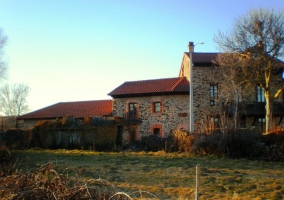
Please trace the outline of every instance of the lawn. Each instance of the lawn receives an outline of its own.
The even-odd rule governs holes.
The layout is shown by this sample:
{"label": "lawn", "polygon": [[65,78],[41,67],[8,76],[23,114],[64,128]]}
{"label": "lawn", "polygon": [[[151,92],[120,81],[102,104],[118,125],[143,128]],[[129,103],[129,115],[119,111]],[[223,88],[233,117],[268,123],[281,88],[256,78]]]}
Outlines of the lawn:
{"label": "lawn", "polygon": [[111,182],[118,191],[129,193],[140,190],[149,192],[155,195],[161,199],[194,199],[195,183],[195,173],[196,165],[200,163],[200,200],[205,199],[249,199],[268,200],[279,199],[284,199],[284,163],[256,161],[252,161],[244,159],[233,159],[210,157],[195,157],[182,153],[149,152],[132,153],[130,152],[124,153],[80,151],[76,150],[28,150],[24,151],[12,151],[13,155],[18,158],[18,169],[23,172],[32,171],[49,162],[53,163],[59,173],[67,173],[69,178],[79,176],[81,180],[86,180],[100,178]]}

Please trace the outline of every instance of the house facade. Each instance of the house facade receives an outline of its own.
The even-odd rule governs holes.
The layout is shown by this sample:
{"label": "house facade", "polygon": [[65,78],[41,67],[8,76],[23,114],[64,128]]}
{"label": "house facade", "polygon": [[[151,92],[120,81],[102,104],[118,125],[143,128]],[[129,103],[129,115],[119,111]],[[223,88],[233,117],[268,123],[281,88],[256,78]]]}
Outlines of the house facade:
{"label": "house facade", "polygon": [[161,137],[166,137],[171,136],[174,130],[179,129],[188,129],[188,125],[189,91],[189,81],[184,77],[175,77],[177,78],[172,78],[149,80],[126,82],[121,85],[108,94],[113,97],[113,116],[117,116],[126,119],[131,127],[130,131],[125,129],[122,134],[122,143],[130,142],[130,143],[152,134],[158,135]]}
{"label": "house facade", "polygon": [[[96,117],[122,118],[126,120],[130,128],[118,127],[118,140],[117,144],[131,143],[144,137],[154,134],[163,137],[171,136],[174,130],[180,129],[189,130],[189,93],[193,94],[194,131],[199,132],[209,132],[219,128],[230,128],[233,124],[234,110],[233,106],[229,103],[224,104],[219,98],[220,86],[218,83],[218,68],[214,65],[219,53],[192,53],[192,59],[190,53],[184,52],[178,76],[173,78],[166,78],[125,82],[109,93],[113,100],[88,101],[84,102],[71,102],[59,103],[19,117],[18,118],[23,124],[22,128],[27,128],[32,126],[39,120],[50,120],[70,116],[75,118]],[[255,129],[264,130],[265,120],[265,105],[264,94],[260,87],[256,86],[248,93],[244,93],[239,101],[239,105],[238,115],[241,128]],[[284,96],[280,95],[274,102],[272,111],[273,115],[273,127],[283,127],[284,123],[283,119],[284,113]],[[273,72],[272,84],[278,88],[284,84],[283,79],[283,69]],[[193,87],[193,92],[188,91],[191,83]],[[193,73],[193,77],[190,81],[190,70]],[[192,71],[190,68],[190,58],[192,61]]]}
{"label": "house facade", "polygon": [[[222,89],[218,82],[218,68],[215,62],[218,56],[218,53],[192,53],[192,60],[193,66],[192,70],[193,76],[193,81],[189,80],[193,86],[194,126],[196,131],[204,131],[209,132],[218,128],[229,128],[235,126],[233,118],[236,106],[232,104],[223,102],[219,95],[221,89]],[[238,100],[238,122],[240,128],[257,129],[262,132],[265,130],[265,116],[266,112],[265,108],[266,104],[264,95],[264,91],[257,85],[242,92],[241,96]],[[272,128],[283,127],[284,123],[283,119],[284,113],[284,92],[278,98],[274,99],[272,106]],[[271,82],[272,88],[274,88],[273,94],[275,94],[278,89],[284,86],[283,66],[284,66],[282,61],[278,60],[279,68],[273,71]],[[186,77],[190,80],[190,54],[186,51],[183,57],[179,75],[181,77]]]}

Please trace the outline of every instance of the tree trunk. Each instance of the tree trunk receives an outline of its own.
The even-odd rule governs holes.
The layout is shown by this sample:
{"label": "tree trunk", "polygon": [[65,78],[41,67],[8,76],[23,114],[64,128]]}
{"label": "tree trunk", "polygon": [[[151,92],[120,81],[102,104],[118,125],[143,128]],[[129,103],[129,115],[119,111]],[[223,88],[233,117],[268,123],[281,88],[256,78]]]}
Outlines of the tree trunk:
{"label": "tree trunk", "polygon": [[270,95],[270,92],[268,91],[263,92],[265,93],[266,107],[265,106],[266,112],[266,116],[265,120],[266,124],[265,133],[267,134],[271,131],[272,115],[272,103]]}
{"label": "tree trunk", "polygon": [[234,122],[234,130],[237,130],[238,128],[238,102],[236,102],[235,105]]}

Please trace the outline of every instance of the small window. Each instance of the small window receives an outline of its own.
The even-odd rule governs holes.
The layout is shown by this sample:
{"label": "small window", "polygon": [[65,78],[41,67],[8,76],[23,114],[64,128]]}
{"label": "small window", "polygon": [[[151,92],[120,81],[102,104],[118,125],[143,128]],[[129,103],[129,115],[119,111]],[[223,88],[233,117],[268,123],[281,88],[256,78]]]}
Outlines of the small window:
{"label": "small window", "polygon": [[161,111],[161,103],[159,102],[154,102],[153,105],[153,113],[160,113]]}
{"label": "small window", "polygon": [[209,130],[213,131],[214,130],[218,129],[219,128],[219,124],[220,120],[219,122],[219,117],[209,117],[208,120],[208,126]]}
{"label": "small window", "polygon": [[150,133],[154,135],[156,135],[162,137],[163,136],[162,125],[163,124],[151,124],[151,126]]}
{"label": "small window", "polygon": [[210,84],[210,106],[214,106],[215,104],[215,102],[218,97],[218,84]]}
{"label": "small window", "polygon": [[154,128],[153,130],[153,134],[156,135],[160,135],[160,128]]}
{"label": "small window", "polygon": [[217,117],[213,117],[215,118],[211,118],[211,122],[214,128],[219,128],[219,118]]}
{"label": "small window", "polygon": [[129,103],[129,113],[128,118],[131,119],[136,119],[137,115],[137,104],[135,103]]}
{"label": "small window", "polygon": [[260,86],[257,86],[256,88],[257,102],[265,102],[264,91]]}

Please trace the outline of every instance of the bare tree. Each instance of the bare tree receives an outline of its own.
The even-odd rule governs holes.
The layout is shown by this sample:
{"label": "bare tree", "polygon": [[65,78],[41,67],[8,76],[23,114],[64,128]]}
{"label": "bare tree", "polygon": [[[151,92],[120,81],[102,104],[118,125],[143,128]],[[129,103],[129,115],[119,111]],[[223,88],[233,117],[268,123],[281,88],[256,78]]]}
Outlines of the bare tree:
{"label": "bare tree", "polygon": [[4,35],[2,29],[0,29],[0,80],[5,78],[7,67],[5,62],[3,61],[4,47],[7,41],[7,37]]}
{"label": "bare tree", "polygon": [[[233,128],[236,129],[240,127],[240,116],[241,118],[240,111],[241,107],[240,104],[243,99],[243,93],[248,91],[249,86],[251,86],[250,81],[243,79],[243,77],[240,73],[241,69],[245,66],[246,62],[243,62],[243,59],[239,59],[239,53],[224,53],[218,55],[217,59],[214,63],[215,67],[217,68],[211,76],[211,79],[218,82],[218,97],[219,105],[223,104],[223,108],[228,109],[233,116]],[[224,110],[220,109],[220,115],[224,115]],[[225,125],[227,128],[229,124],[226,123]]]}
{"label": "bare tree", "polygon": [[238,59],[245,63],[245,67],[239,69],[242,76],[243,80],[249,81],[253,84],[259,86],[263,89],[266,102],[266,128],[265,132],[267,133],[271,130],[272,118],[272,114],[271,110],[273,101],[281,94],[284,89],[282,84],[277,86],[277,88],[272,84],[272,74],[275,69],[283,68],[283,63],[278,60],[284,57],[284,15],[283,11],[277,13],[272,10],[265,10],[260,8],[259,10],[253,9],[247,13],[244,17],[241,17],[236,20],[232,30],[230,33],[221,33],[220,31],[214,39],[221,51],[228,53],[234,53],[238,55]]}
{"label": "bare tree", "polygon": [[27,96],[29,95],[30,89],[28,85],[24,84],[15,84],[11,86],[7,84],[0,88],[0,111],[1,111],[6,115],[11,117],[14,118],[20,115],[24,114],[29,111],[29,108],[27,102]]}

